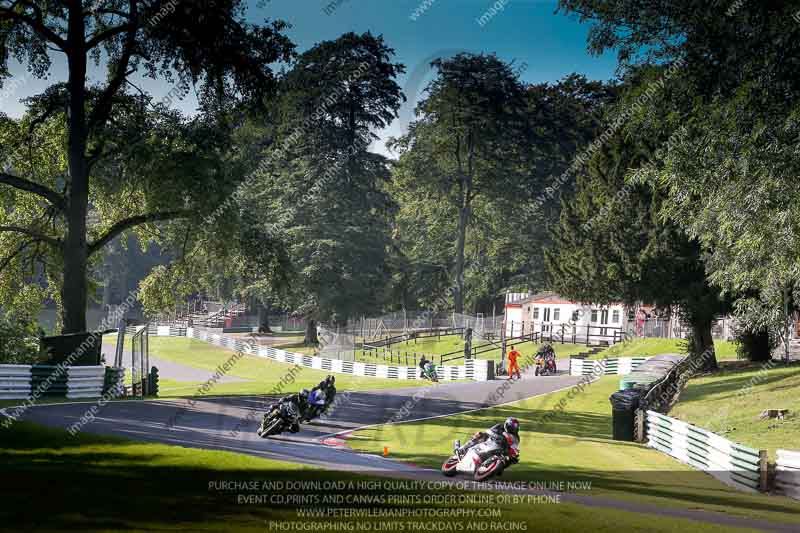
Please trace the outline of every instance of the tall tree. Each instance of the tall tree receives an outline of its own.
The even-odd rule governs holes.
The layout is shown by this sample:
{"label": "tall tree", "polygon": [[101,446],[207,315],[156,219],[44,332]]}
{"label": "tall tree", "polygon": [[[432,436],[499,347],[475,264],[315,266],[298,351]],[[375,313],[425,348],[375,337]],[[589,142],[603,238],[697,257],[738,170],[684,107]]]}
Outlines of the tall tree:
{"label": "tall tree", "polygon": [[648,187],[631,183],[630,173],[651,159],[658,140],[645,141],[623,130],[595,152],[585,170],[578,175],[575,194],[563,198],[559,226],[554,228],[553,245],[545,254],[554,288],[564,295],[580,301],[603,303],[623,301],[631,304],[640,301],[650,302],[664,308],[677,306],[681,318],[691,325],[689,352],[692,357],[702,357],[703,368],[716,368],[716,363],[711,328],[716,317],[728,310],[728,303],[708,281],[704,266],[701,245],[695,240],[691,239],[675,224],[660,217],[661,206],[668,199]]}
{"label": "tall tree", "polygon": [[475,199],[482,196],[521,194],[523,165],[521,159],[524,153],[527,128],[524,89],[512,67],[492,55],[459,54],[449,59],[437,59],[433,63],[438,72],[428,89],[428,95],[417,107],[415,121],[410,124],[408,133],[394,142],[394,148],[400,152],[398,175],[402,179],[420,181],[419,190],[426,190],[431,199],[436,199],[450,206],[450,216],[456,221],[452,276],[454,310],[461,314],[464,308],[465,264],[467,235],[472,219]]}
{"label": "tall tree", "polygon": [[262,213],[264,227],[286,243],[292,268],[289,289],[283,292],[283,303],[307,316],[306,343],[317,344],[316,326],[319,321],[340,323],[357,314],[374,312],[382,306],[390,275],[387,264],[393,205],[384,188],[389,176],[386,158],[367,150],[376,137],[375,131],[387,126],[395,117],[403,98],[395,77],[404,70],[402,65],[392,62],[393,52],[378,35],[348,33],[333,41],[322,42],[298,57],[281,88],[281,100],[274,144],[266,150],[262,176],[253,186],[252,201],[245,207]]}
{"label": "tall tree", "polygon": [[[192,80],[202,82],[207,93],[236,95],[241,99],[257,103],[275,82],[270,64],[288,59],[293,46],[281,32],[286,25],[278,22],[258,27],[244,22],[244,3],[240,0],[207,0],[175,3],[171,0],[100,0],[88,3],[77,0],[1,0],[0,5],[0,80],[9,78],[8,61],[12,55],[26,63],[29,72],[42,79],[49,74],[52,54],[63,54],[68,70],[68,82],[53,86],[41,96],[25,123],[31,134],[45,124],[61,122],[62,132],[53,143],[64,155],[63,169],[43,181],[18,152],[11,170],[0,172],[0,184],[20,195],[29,196],[46,203],[49,219],[54,223],[47,234],[40,225],[3,228],[51,248],[60,260],[59,279],[64,333],[85,331],[89,259],[114,237],[135,226],[188,215],[200,208],[184,201],[193,189],[209,186],[218,201],[234,184],[217,182],[213,166],[193,176],[187,173],[147,176],[118,167],[102,171],[103,161],[113,160],[114,152],[108,140],[116,121],[135,108],[124,106],[137,74],[174,80],[175,71]],[[135,209],[122,216],[119,211],[109,211],[114,217],[90,220],[90,205],[104,200],[94,194],[110,194],[112,182],[125,194],[153,200],[155,210],[145,201],[134,203]],[[108,73],[104,83],[96,86],[89,81],[89,69],[92,63],[105,65]],[[177,148],[162,142],[162,148]],[[3,161],[10,155],[4,150]],[[22,139],[36,139],[29,134]]]}
{"label": "tall tree", "polygon": [[[648,6],[634,1],[562,0],[562,7],[594,22],[589,45],[595,51],[617,48],[624,66],[644,62],[683,60],[684,65],[679,74],[652,103],[648,113],[637,114],[629,127],[647,137],[672,136],[671,148],[662,150],[637,173],[639,181],[653,187],[666,197],[661,213],[702,243],[709,280],[735,299],[741,330],[748,336],[783,336],[787,309],[797,308],[800,296],[796,281],[800,266],[797,260],[796,206],[799,195],[796,176],[800,161],[796,153],[800,86],[800,27],[794,17],[799,7],[791,2],[772,1],[727,3],[680,1]],[[746,355],[758,358],[770,357],[769,349]]]}
{"label": "tall tree", "polygon": [[[558,212],[557,194],[536,209],[530,209],[531,202],[556,181],[571,163],[573,154],[591,141],[601,123],[603,109],[613,98],[615,87],[574,74],[555,82],[524,86],[518,123],[504,131],[496,143],[505,145],[507,153],[477,152],[475,156],[483,162],[473,183],[476,193],[469,204],[469,223],[464,245],[462,304],[470,312],[491,313],[498,296],[510,288],[525,290],[543,288],[545,275],[541,250],[548,238],[548,229]],[[392,191],[400,206],[397,222],[398,243],[405,260],[405,282],[412,299],[405,305],[451,309],[454,304],[453,275],[457,268],[453,235],[458,235],[460,219],[456,214],[464,199],[454,179],[448,182],[443,174],[450,164],[457,176],[457,163],[451,154],[446,124],[437,130],[422,123],[418,135],[396,141],[402,156],[395,167]],[[485,158],[498,158],[503,166]],[[440,161],[431,171],[431,161]],[[562,190],[569,190],[570,185],[564,184]]]}

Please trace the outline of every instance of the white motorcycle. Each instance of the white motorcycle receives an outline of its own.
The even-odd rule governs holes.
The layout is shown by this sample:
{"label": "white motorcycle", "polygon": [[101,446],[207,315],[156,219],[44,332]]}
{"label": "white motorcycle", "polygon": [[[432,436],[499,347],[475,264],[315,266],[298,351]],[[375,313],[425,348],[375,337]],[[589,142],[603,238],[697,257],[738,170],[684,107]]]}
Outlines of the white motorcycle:
{"label": "white motorcycle", "polygon": [[507,433],[503,433],[503,437],[508,445],[507,449],[501,443],[490,437],[470,448],[465,453],[460,451],[461,445],[459,440],[454,441],[454,454],[442,464],[442,473],[449,477],[454,476],[458,473],[472,474],[475,481],[483,481],[495,475],[501,475],[504,469],[510,465],[519,462],[519,440]]}

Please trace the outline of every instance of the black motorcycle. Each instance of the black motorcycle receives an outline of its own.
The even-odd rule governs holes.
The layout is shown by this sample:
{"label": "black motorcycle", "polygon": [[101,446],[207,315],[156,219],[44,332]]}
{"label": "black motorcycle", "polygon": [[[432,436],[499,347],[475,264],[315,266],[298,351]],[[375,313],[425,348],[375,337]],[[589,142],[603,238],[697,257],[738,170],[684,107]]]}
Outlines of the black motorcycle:
{"label": "black motorcycle", "polygon": [[265,438],[273,435],[277,435],[288,430],[300,421],[300,413],[297,405],[293,402],[280,402],[282,403],[273,404],[265,415],[257,433],[260,437]]}

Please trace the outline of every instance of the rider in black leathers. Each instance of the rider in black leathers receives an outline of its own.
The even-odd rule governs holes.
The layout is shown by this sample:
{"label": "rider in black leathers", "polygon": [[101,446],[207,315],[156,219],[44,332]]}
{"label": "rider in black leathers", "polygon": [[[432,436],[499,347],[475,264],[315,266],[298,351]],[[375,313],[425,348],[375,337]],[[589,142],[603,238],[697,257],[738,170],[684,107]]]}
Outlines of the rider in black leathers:
{"label": "rider in black leathers", "polygon": [[418,365],[422,372],[422,377],[428,377],[429,371],[428,365],[432,365],[434,363],[427,359],[423,353],[420,358]]}
{"label": "rider in black leathers", "polygon": [[335,379],[334,375],[329,375],[316,386],[312,388],[311,393],[313,393],[318,390],[324,393],[325,401],[324,407],[319,414],[324,413],[332,402],[336,394]]}
{"label": "rider in black leathers", "polygon": [[424,372],[426,370],[426,366],[430,361],[426,359],[425,355],[423,353],[420,358],[418,365],[420,369]]}
{"label": "rider in black leathers", "polygon": [[[283,403],[294,403],[299,414],[304,413],[308,407],[308,401],[309,391],[304,388],[301,392],[284,397],[280,399],[277,405],[278,406]],[[299,421],[295,419],[289,429],[293,433],[297,433],[300,429]],[[277,404],[273,404],[268,411],[269,414]]]}

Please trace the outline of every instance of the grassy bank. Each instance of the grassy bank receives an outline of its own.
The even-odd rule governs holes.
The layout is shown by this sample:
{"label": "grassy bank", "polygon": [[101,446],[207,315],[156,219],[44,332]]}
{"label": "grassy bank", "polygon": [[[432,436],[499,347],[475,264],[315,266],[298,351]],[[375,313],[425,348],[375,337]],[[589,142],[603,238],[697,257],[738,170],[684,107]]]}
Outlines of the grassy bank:
{"label": "grassy bank", "polygon": [[[722,364],[719,371],[713,374],[692,379],[681,394],[679,403],[673,408],[670,415],[704,428],[751,447],[769,450],[771,459],[775,458],[775,450],[779,448],[800,450],[800,402],[797,395],[800,390],[800,365],[785,366],[777,362],[763,363],[743,363]],[[789,415],[783,420],[770,419],[761,420],[758,415],[765,409],[790,409]]]}
{"label": "grassy bank", "polygon": [[[210,531],[264,531],[287,530],[281,525],[292,521],[331,523],[330,519],[299,518],[300,511],[337,507],[404,512],[435,510],[443,513],[443,518],[336,518],[335,524],[353,523],[353,531],[377,528],[380,524],[392,531],[411,530],[433,525],[461,524],[462,531],[487,530],[488,524],[511,523],[533,530],[583,532],[589,523],[593,531],[609,532],[628,531],[678,532],[688,530],[705,532],[719,529],[684,519],[653,518],[643,514],[588,507],[565,503],[497,503],[493,505],[424,503],[425,497],[457,496],[454,492],[443,490],[373,488],[369,489],[295,490],[273,489],[280,483],[382,483],[387,482],[354,474],[335,473],[235,453],[200,450],[81,434],[73,438],[65,432],[20,422],[9,429],[0,429],[0,454],[4,483],[0,484],[0,523],[10,531],[48,530],[112,531],[129,530]],[[365,497],[377,494],[412,497],[403,503],[324,505],[307,503],[281,504],[242,501],[241,496],[321,496],[335,494]],[[501,515],[493,518],[448,518],[452,509],[471,509],[482,512],[489,507]],[[260,488],[255,490],[242,488],[243,483],[255,483]],[[483,523],[469,529],[469,521]],[[407,501],[418,496],[420,503]]]}
{"label": "grassy bank", "polygon": [[[647,338],[635,338],[612,346],[592,356],[591,359],[601,359],[605,357],[617,357],[650,356],[672,353],[682,354],[686,352],[683,346],[685,341],[681,339]],[[729,360],[736,359],[736,343],[729,341],[722,341],[716,340],[714,343],[717,360]]]}
{"label": "grassy bank", "polygon": [[[150,337],[150,352],[159,358],[214,372],[222,364],[229,360],[235,352],[199,340],[176,337]],[[274,387],[285,377],[292,366],[256,356],[244,355],[233,366],[228,375],[251,380],[243,383],[217,383],[214,388],[214,394],[223,394],[236,389],[244,392],[257,391],[262,393]],[[414,381],[382,379],[361,377],[344,374],[336,374],[337,386],[340,390],[360,390],[416,386]],[[311,387],[319,383],[328,373],[324,371],[301,367],[294,377],[294,382],[283,390],[293,391]]]}
{"label": "grassy bank", "polygon": [[[234,362],[230,370],[226,375],[245,379],[249,381],[230,383],[216,383],[209,394],[263,394],[273,389],[282,381],[292,380],[282,388],[284,392],[295,392],[305,388],[310,388],[319,383],[329,372],[302,367],[289,377],[289,373],[294,366],[255,356],[244,355]],[[235,352],[203,341],[181,337],[160,337],[153,336],[149,339],[151,356],[161,359],[209,371],[209,378],[216,372],[218,367],[231,359]],[[388,388],[412,387],[420,385],[414,381],[382,379],[353,376],[345,374],[336,374],[337,386],[340,390],[366,390]],[[161,379],[161,388],[170,395],[192,395],[192,387],[201,383],[177,381]],[[186,389],[179,391],[172,390],[177,388]]]}
{"label": "grassy bank", "polygon": [[[475,432],[486,428],[510,416],[518,417],[521,424],[521,462],[503,473],[503,480],[544,480],[588,482],[592,485],[590,495],[600,495],[676,508],[705,509],[734,515],[800,523],[800,503],[786,499],[741,493],[728,488],[702,472],[695,471],[665,455],[642,445],[611,440],[611,417],[608,396],[617,389],[619,377],[606,377],[588,386],[583,393],[559,392],[505,406],[449,417],[392,426],[382,426],[361,430],[349,442],[352,447],[363,452],[380,453],[385,445],[396,459],[435,468],[451,453],[453,439],[459,438],[463,442]],[[565,406],[562,413],[553,415],[554,409],[563,398]]]}
{"label": "grassy bank", "polygon": [[[435,357],[434,361],[439,362],[438,356],[455,352],[463,353],[465,343],[459,335],[447,335],[449,336],[421,338],[391,345],[376,351],[357,352],[357,360],[381,364],[400,363],[405,364],[406,359],[412,367],[420,355],[425,354],[427,358]],[[566,358],[588,350],[585,345],[552,343],[558,358]],[[523,343],[519,344],[509,343],[508,350],[514,344],[524,358],[535,353],[543,344]],[[501,349],[497,347],[476,355],[478,359],[494,360],[499,362],[501,358]],[[472,345],[482,349],[494,345],[485,341],[476,340]],[[444,364],[457,365],[463,364],[463,357]],[[456,353],[448,357],[457,357]]]}

